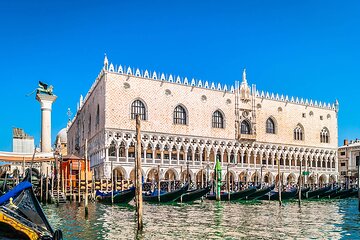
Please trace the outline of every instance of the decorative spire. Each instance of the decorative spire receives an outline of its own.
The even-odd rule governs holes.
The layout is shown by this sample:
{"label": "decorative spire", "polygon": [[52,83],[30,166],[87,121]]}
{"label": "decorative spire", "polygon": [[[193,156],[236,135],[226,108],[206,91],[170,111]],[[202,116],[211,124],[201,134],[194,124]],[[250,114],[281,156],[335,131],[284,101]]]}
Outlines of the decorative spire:
{"label": "decorative spire", "polygon": [[104,69],[107,70],[108,68],[108,59],[106,54],[105,52],[104,61]]}
{"label": "decorative spire", "polygon": [[246,68],[244,68],[242,77],[242,81],[243,83],[247,83],[246,74]]}

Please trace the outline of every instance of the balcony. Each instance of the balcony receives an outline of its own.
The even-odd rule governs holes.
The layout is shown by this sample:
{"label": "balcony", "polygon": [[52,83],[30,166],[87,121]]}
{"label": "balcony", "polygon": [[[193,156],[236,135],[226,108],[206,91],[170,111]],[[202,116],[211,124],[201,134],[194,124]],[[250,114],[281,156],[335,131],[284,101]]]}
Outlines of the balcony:
{"label": "balcony", "polygon": [[256,139],[256,135],[254,134],[239,134],[238,136],[238,140],[246,140],[255,141]]}

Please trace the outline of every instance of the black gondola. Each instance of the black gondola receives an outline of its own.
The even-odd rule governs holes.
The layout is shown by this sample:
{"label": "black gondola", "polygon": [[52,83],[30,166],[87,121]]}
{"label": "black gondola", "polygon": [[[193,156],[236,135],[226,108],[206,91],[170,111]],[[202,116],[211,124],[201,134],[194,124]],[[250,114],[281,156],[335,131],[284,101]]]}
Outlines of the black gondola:
{"label": "black gondola", "polygon": [[176,200],[189,189],[189,184],[187,183],[181,188],[171,192],[164,192],[163,194],[161,191],[159,196],[157,192],[158,191],[153,192],[149,194],[143,194],[143,201],[153,203],[164,203],[171,202]]}
{"label": "black gondola", "polygon": [[182,194],[176,201],[179,202],[191,202],[199,199],[204,196],[208,193],[210,192],[211,186],[206,186],[208,187],[192,190],[188,191]]}
{"label": "black gondola", "polygon": [[51,239],[55,240],[62,239],[62,233],[60,230],[54,231],[50,225],[33,191],[31,182],[23,181],[7,193],[0,197],[0,237],[7,237],[7,239]]}
{"label": "black gondola", "polygon": [[[254,186],[254,188],[248,188],[244,190],[233,192],[230,193],[230,199],[228,193],[220,193],[221,201],[225,201],[230,200],[230,201],[235,200],[233,201],[238,200],[244,198],[245,198],[250,195],[256,192],[257,190]],[[212,195],[208,195],[207,198],[209,200],[216,200],[216,194],[210,194]]]}
{"label": "black gondola", "polygon": [[306,192],[307,193],[302,194],[302,197],[306,199],[317,198],[319,198],[319,194],[320,195],[327,191],[331,189],[331,188],[332,187],[329,186],[325,187],[318,189]]}
{"label": "black gondola", "polygon": [[[293,188],[291,189],[286,191],[282,191],[281,194],[281,198],[282,200],[286,200],[294,198],[298,192],[299,191],[295,188]],[[260,200],[279,200],[279,192],[277,191],[271,191],[259,198],[257,199]]]}
{"label": "black gondola", "polygon": [[340,196],[340,199],[348,198],[357,196],[358,194],[358,190],[356,189],[349,189],[352,191],[350,191],[345,194]]}
{"label": "black gondola", "polygon": [[269,192],[274,189],[274,187],[276,186],[272,185],[271,186],[260,189],[246,197],[246,198],[243,199],[245,200],[256,200],[263,196]]}
{"label": "black gondola", "polygon": [[348,195],[352,190],[353,189],[342,189],[334,193],[330,194],[329,198],[330,197],[332,199],[337,199],[341,197],[342,196]]}
{"label": "black gondola", "polygon": [[340,187],[336,187],[334,188],[329,190],[321,194],[319,194],[319,198],[330,198],[330,195],[335,193],[339,191],[340,189]]}
{"label": "black gondola", "polygon": [[113,202],[112,199],[112,194],[111,192],[105,193],[98,191],[96,193],[96,198],[99,202],[109,204],[113,203],[112,202],[116,204],[126,204],[130,202],[135,196],[135,187],[133,187],[131,188],[126,190],[114,192],[113,198]]}

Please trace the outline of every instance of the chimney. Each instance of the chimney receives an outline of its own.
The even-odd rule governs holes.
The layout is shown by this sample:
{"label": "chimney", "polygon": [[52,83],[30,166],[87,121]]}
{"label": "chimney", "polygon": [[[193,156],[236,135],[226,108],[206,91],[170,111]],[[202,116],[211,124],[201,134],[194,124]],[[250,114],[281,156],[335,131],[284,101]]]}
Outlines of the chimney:
{"label": "chimney", "polygon": [[348,139],[344,139],[344,145],[348,145]]}

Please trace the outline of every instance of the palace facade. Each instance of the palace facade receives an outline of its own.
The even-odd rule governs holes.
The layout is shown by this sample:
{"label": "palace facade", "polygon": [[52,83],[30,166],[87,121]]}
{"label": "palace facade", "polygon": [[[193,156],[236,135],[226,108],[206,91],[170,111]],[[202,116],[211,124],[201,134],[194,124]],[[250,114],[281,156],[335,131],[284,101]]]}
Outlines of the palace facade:
{"label": "palace facade", "polygon": [[310,174],[305,180],[309,183],[327,183],[337,181],[338,173],[338,159],[337,155],[338,137],[338,103],[329,104],[315,101],[258,91],[255,85],[249,85],[244,71],[241,83],[237,81],[231,86],[158,73],[109,64],[106,56],[103,68],[84,99],[80,98],[77,113],[69,125],[67,142],[68,154],[84,154],[85,139],[88,139],[88,152],[90,163],[96,178],[110,178],[112,168],[118,179],[134,179],[135,140],[135,118],[138,113],[141,117],[142,163],[144,176],[149,182],[159,174],[162,180],[183,180],[188,167],[191,179],[197,182],[211,178],[215,159],[219,158],[223,167],[223,176],[228,174],[232,182],[260,181],[271,182],[277,181],[277,165],[279,160],[283,183],[297,183],[300,172],[300,166]]}

